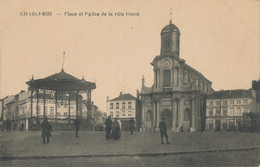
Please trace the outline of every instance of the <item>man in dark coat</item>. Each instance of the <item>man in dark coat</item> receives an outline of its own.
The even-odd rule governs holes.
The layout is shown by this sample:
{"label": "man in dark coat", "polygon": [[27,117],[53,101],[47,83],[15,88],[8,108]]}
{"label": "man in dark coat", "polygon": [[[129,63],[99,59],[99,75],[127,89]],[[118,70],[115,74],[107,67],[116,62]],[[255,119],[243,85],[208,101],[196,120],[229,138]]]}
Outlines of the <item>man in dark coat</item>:
{"label": "man in dark coat", "polygon": [[51,124],[48,122],[48,118],[45,116],[44,115],[44,119],[42,123],[41,124],[42,132],[43,144],[45,144],[45,137],[47,137],[47,143],[49,143],[49,137],[51,137],[51,132],[53,131],[52,128]]}
{"label": "man in dark coat", "polygon": [[76,118],[74,122],[75,127],[76,131],[75,137],[79,137],[78,134],[78,133],[80,126],[80,121],[79,116],[76,116]]}
{"label": "man in dark coat", "polygon": [[129,122],[129,129],[131,133],[132,136],[135,126],[135,122],[133,118],[131,118],[131,120]]}
{"label": "man in dark coat", "polygon": [[105,132],[106,130],[106,139],[109,140],[111,131],[112,129],[112,123],[111,116],[108,116],[108,117],[105,122],[106,127]]}
{"label": "man in dark coat", "polygon": [[166,124],[164,120],[165,120],[163,116],[162,118],[162,120],[159,124],[159,126],[161,137],[161,143],[164,144],[163,139],[164,135],[165,136],[167,144],[170,144],[170,142],[168,142],[168,139],[167,128]]}

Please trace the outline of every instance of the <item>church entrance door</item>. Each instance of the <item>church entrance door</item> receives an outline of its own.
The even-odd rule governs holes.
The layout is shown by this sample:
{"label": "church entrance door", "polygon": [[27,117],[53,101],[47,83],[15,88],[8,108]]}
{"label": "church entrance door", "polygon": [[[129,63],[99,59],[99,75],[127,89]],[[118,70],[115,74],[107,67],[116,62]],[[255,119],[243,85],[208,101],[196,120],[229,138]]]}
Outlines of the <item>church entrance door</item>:
{"label": "church entrance door", "polygon": [[167,124],[167,129],[173,128],[172,127],[172,114],[170,110],[169,109],[165,109],[164,111],[163,109],[162,116],[163,117],[165,118],[166,126]]}
{"label": "church entrance door", "polygon": [[148,110],[146,114],[146,129],[147,131],[151,131],[152,129],[152,111],[150,110]]}

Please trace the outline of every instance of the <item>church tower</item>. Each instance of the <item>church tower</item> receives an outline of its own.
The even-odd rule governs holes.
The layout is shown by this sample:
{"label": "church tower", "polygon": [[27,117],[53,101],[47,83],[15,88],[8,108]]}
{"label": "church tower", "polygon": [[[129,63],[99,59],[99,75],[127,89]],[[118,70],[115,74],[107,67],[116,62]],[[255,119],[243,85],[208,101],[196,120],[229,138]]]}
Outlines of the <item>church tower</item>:
{"label": "church tower", "polygon": [[180,32],[178,28],[178,27],[173,24],[172,25],[172,20],[170,20],[170,23],[163,28],[161,32],[161,56],[165,55],[174,56],[174,57],[179,59],[180,40]]}

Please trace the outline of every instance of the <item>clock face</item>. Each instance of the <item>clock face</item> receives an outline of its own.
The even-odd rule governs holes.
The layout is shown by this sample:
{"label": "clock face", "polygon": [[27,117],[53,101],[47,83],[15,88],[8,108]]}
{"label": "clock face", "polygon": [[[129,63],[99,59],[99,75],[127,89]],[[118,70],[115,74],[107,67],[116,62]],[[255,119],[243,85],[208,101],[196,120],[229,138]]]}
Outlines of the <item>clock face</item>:
{"label": "clock face", "polygon": [[170,64],[171,63],[167,60],[163,62],[163,66],[166,67],[168,67]]}

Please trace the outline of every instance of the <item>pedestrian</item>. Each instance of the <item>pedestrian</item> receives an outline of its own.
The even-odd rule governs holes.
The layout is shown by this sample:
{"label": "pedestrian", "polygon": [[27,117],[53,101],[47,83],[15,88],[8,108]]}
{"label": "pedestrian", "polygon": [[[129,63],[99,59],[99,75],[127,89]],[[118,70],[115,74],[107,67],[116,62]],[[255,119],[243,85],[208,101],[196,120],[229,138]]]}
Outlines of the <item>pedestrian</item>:
{"label": "pedestrian", "polygon": [[24,132],[24,124],[22,123],[20,128],[22,132],[23,130]]}
{"label": "pedestrian", "polygon": [[161,136],[161,143],[164,144],[163,139],[164,135],[165,136],[167,144],[170,144],[170,142],[168,142],[167,125],[166,127],[166,125],[164,117],[162,117],[162,121],[159,123],[159,127]]}
{"label": "pedestrian", "polygon": [[106,139],[109,140],[111,131],[112,129],[112,123],[111,116],[108,116],[108,117],[105,122],[106,128],[105,127],[106,135]]}
{"label": "pedestrian", "polygon": [[133,118],[131,118],[129,122],[129,129],[131,133],[131,135],[132,135],[135,128],[135,122]]}
{"label": "pedestrian", "polygon": [[11,131],[11,124],[12,124],[9,118],[8,118],[6,122],[6,127],[7,131]]}
{"label": "pedestrian", "polygon": [[45,115],[43,121],[41,124],[42,132],[43,144],[45,144],[45,137],[47,137],[47,143],[49,143],[49,137],[51,137],[51,132],[53,131],[52,128],[51,124],[49,122],[47,117]]}
{"label": "pedestrian", "polygon": [[77,115],[75,120],[74,121],[75,128],[76,130],[75,137],[79,137],[78,134],[78,133],[80,126],[80,120],[78,115]]}
{"label": "pedestrian", "polygon": [[112,129],[111,138],[115,139],[113,140],[118,140],[121,136],[120,126],[119,123],[116,118],[115,118],[112,124]]}

